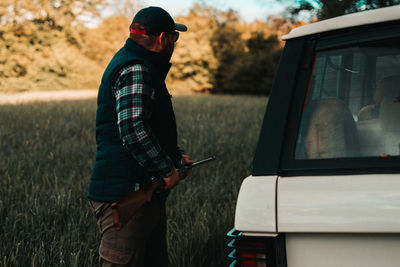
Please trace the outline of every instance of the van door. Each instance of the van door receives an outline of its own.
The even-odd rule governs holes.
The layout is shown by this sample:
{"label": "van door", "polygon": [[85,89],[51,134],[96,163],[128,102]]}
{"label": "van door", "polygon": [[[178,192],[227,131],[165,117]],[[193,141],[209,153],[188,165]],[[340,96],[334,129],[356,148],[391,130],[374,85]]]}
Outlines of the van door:
{"label": "van door", "polygon": [[317,44],[307,87],[297,90],[289,119],[277,185],[277,233],[285,233],[287,260],[288,266],[396,266],[400,260],[399,252],[400,246],[400,37],[391,37],[373,40],[369,39],[353,41],[346,45],[328,47],[326,39],[323,49]]}

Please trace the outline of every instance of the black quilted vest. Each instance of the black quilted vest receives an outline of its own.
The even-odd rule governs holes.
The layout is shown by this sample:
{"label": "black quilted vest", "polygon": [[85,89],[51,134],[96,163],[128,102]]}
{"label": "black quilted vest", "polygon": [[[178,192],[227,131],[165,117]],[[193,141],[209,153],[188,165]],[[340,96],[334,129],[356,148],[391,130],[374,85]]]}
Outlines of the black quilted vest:
{"label": "black quilted vest", "polygon": [[92,173],[89,188],[88,198],[99,201],[110,202],[118,200],[134,191],[136,183],[142,184],[144,180],[154,174],[148,173],[134,158],[122,143],[117,124],[116,101],[112,89],[117,77],[119,71],[125,66],[140,63],[148,67],[150,71],[155,92],[155,103],[149,123],[151,129],[157,138],[161,147],[169,156],[177,167],[180,159],[180,154],[177,149],[177,138],[176,123],[170,95],[165,84],[165,78],[169,70],[170,64],[163,64],[163,55],[159,53],[149,51],[144,48],[129,38],[123,46],[115,55],[104,72],[98,94],[97,103],[98,105],[96,115],[96,136],[97,148],[96,161]]}

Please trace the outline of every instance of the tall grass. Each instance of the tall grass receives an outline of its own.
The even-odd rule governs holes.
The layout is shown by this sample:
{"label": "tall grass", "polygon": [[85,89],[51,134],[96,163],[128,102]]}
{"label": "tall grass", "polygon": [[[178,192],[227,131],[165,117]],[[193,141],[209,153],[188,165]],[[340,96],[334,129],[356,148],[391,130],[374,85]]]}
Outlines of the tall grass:
{"label": "tall grass", "polygon": [[[97,253],[99,237],[96,222],[87,204],[86,195],[96,149],[94,137],[96,100],[28,104],[16,106],[0,106],[0,266],[96,266],[98,259]],[[192,175],[172,190],[167,202],[168,216],[168,246],[171,266],[224,266],[228,264],[225,234],[233,225],[235,201],[242,179],[250,173],[252,159],[267,98],[220,96],[182,96],[173,98],[178,125],[179,143],[195,161],[216,154],[217,161],[193,170]]]}

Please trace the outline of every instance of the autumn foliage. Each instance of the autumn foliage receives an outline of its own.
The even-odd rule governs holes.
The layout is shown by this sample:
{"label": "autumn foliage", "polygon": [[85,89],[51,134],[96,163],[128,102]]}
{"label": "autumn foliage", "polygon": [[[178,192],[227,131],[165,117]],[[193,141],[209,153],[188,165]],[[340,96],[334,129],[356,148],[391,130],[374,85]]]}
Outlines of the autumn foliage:
{"label": "autumn foliage", "polygon": [[[106,65],[113,55],[123,44],[128,36],[128,30],[131,19],[119,14],[105,19],[95,28],[86,28],[80,17],[97,16],[96,7],[104,2],[100,0],[52,1],[32,0],[30,1],[1,1],[0,9],[0,92],[14,92],[19,91],[97,88]],[[243,94],[267,94],[278,62],[282,43],[279,37],[288,32],[292,26],[286,20],[279,18],[271,18],[265,22],[257,21],[251,24],[244,23],[237,14],[231,11],[225,12],[218,11],[213,8],[195,4],[187,15],[174,19],[188,26],[189,31],[181,34],[172,60],[173,66],[166,82],[173,93],[184,93],[201,92]]]}

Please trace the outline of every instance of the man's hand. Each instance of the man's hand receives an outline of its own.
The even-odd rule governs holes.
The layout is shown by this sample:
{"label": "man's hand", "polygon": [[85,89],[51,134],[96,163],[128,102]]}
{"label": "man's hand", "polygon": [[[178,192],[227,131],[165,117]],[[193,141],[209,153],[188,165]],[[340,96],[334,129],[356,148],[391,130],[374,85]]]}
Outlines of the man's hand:
{"label": "man's hand", "polygon": [[[189,176],[192,170],[190,169],[192,168],[189,169],[185,172],[179,172],[179,174],[175,168],[174,168],[171,176],[164,178],[163,178],[165,182],[165,186],[164,189],[166,190],[171,188],[175,186],[179,183],[179,181],[184,179],[188,176]],[[182,157],[184,161],[185,165],[185,166],[189,166],[193,164],[195,162],[194,161],[190,159],[188,155],[184,154],[182,154]]]}
{"label": "man's hand", "polygon": [[165,182],[165,186],[164,189],[166,190],[171,188],[177,185],[178,184],[180,179],[179,174],[175,168],[173,168],[173,172],[169,177],[163,178]]}
{"label": "man's hand", "polygon": [[[185,163],[185,166],[189,166],[193,164],[194,162],[195,161],[191,160],[189,156],[185,154],[182,154],[182,157]],[[184,179],[191,174],[192,169],[190,167],[187,171],[179,173],[180,177],[180,180],[183,180]]]}

